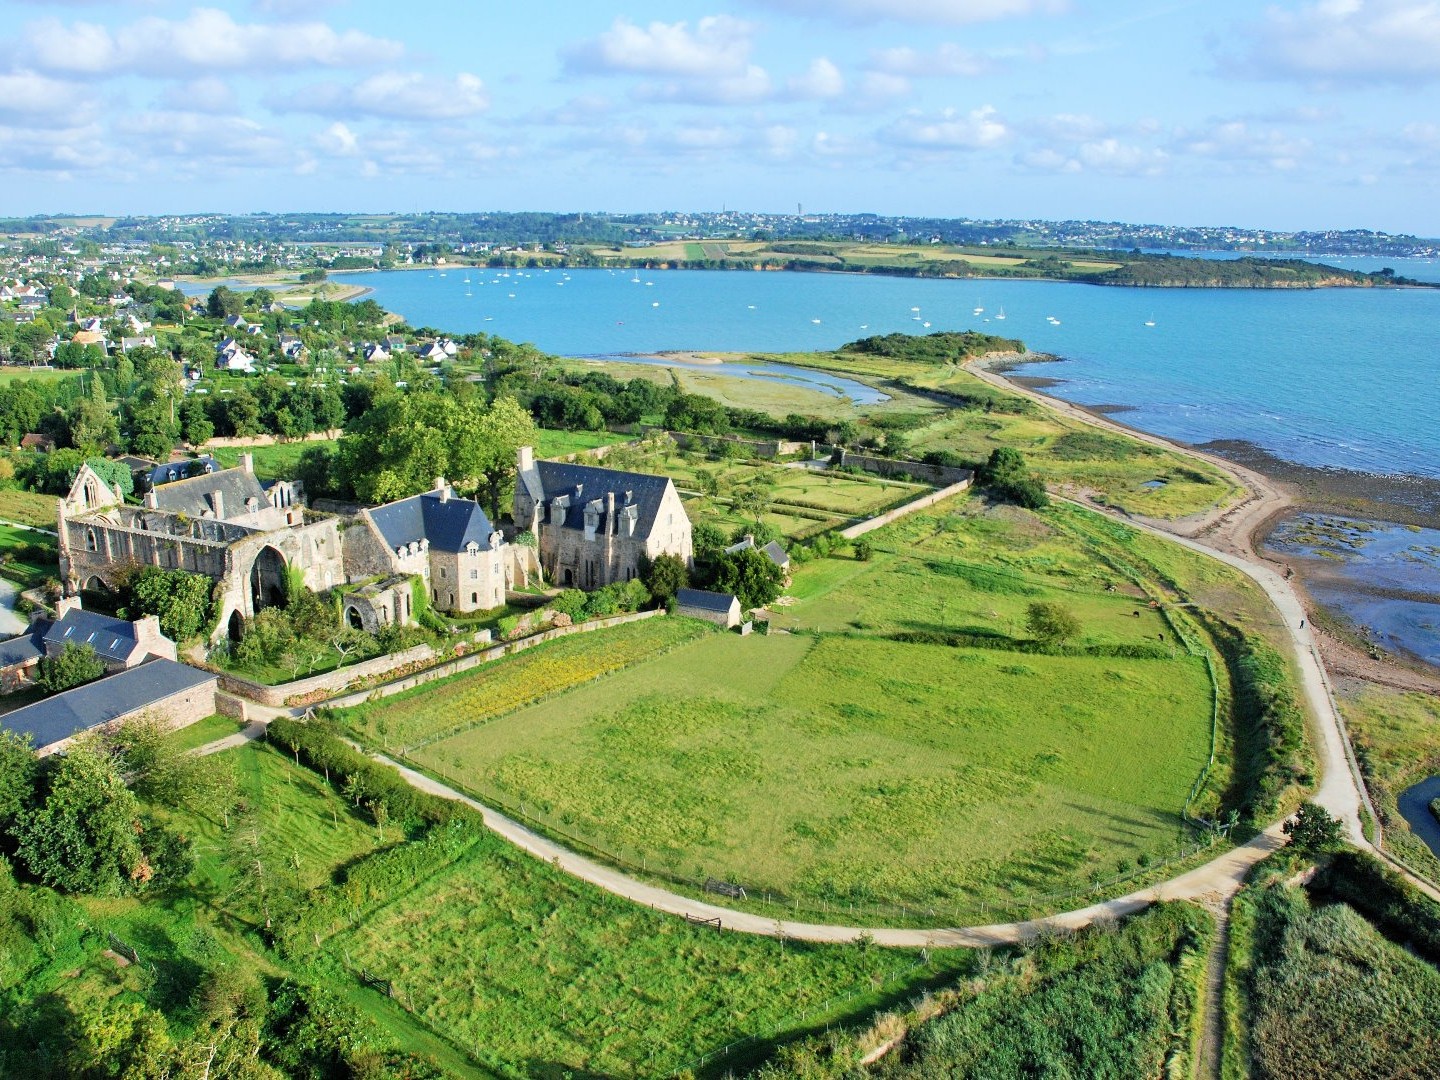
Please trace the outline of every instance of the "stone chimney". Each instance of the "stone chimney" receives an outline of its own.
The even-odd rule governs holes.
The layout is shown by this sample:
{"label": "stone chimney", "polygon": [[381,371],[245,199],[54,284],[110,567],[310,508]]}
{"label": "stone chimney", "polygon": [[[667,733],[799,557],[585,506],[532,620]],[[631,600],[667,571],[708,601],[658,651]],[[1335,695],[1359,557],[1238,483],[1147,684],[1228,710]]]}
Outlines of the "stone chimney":
{"label": "stone chimney", "polygon": [[146,508],[154,509],[158,509],[158,497],[153,489],[144,495],[143,503]]}
{"label": "stone chimney", "polygon": [[217,489],[210,494],[210,499],[216,520],[224,520],[225,517],[223,493]]}
{"label": "stone chimney", "polygon": [[534,451],[532,447],[528,446],[522,446],[518,448],[517,457],[517,463],[518,471],[522,473],[534,468]]}
{"label": "stone chimney", "polygon": [[175,643],[163,635],[157,615],[149,615],[136,620],[133,624],[137,642],[139,646],[142,660],[150,655],[172,660],[177,660],[177,649]]}
{"label": "stone chimney", "polygon": [[606,530],[608,534],[613,535],[617,534],[617,525],[615,513],[615,493],[612,491],[606,493]]}
{"label": "stone chimney", "polygon": [[451,490],[444,477],[436,477],[434,480],[433,491],[437,493],[442,503],[449,501]]}
{"label": "stone chimney", "polygon": [[77,611],[82,609],[82,599],[78,596],[62,597],[56,602],[55,609],[55,615],[57,620],[61,619],[68,613],[72,611]]}
{"label": "stone chimney", "polygon": [[253,454],[249,452],[245,452],[240,455],[240,467],[247,473],[254,474],[254,463]]}

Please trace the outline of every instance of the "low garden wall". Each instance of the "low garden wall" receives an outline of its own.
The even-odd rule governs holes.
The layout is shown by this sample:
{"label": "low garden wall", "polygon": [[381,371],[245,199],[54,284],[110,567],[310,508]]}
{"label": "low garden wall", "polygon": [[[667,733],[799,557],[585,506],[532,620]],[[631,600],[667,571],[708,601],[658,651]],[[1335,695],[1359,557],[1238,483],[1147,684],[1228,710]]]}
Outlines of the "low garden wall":
{"label": "low garden wall", "polygon": [[321,674],[273,686],[258,683],[236,675],[222,672],[219,676],[221,688],[230,693],[267,706],[282,707],[290,703],[292,699],[305,699],[317,694],[340,691],[358,680],[381,676],[401,668],[432,659],[438,654],[429,644],[422,644],[401,652],[378,657]]}
{"label": "low garden wall", "polygon": [[878,516],[864,521],[840,531],[839,535],[847,540],[851,540],[882,527],[906,515],[929,507],[943,500],[966,490],[971,486],[971,480],[967,475],[966,479],[922,496]]}
{"label": "low garden wall", "polygon": [[818,449],[823,453],[829,453],[836,468],[856,468],[868,473],[884,476],[908,475],[918,479],[938,484],[958,484],[973,479],[972,469],[876,457],[858,454],[843,448],[822,446]]}

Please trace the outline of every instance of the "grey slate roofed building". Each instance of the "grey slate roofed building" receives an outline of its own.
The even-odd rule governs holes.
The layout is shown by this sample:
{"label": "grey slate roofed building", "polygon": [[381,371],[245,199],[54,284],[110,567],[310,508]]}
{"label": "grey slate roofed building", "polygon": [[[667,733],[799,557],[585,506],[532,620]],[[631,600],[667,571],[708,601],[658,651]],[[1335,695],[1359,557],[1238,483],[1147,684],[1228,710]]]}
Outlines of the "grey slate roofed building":
{"label": "grey slate roofed building", "polygon": [[607,494],[614,494],[617,512],[629,504],[636,507],[635,533],[646,536],[652,531],[665,493],[671,482],[667,476],[625,472],[593,466],[540,460],[535,463],[546,497],[553,498],[559,496],[568,497],[569,503],[564,512],[563,528],[585,529],[585,506],[596,500],[604,500]]}
{"label": "grey slate roofed building", "polygon": [[554,585],[592,589],[637,578],[646,562],[664,554],[674,555],[690,566],[693,560],[691,525],[683,503],[669,477],[554,461],[536,461],[531,447],[519,448],[513,517],[518,531],[531,533],[536,540],[539,563]]}
{"label": "grey slate roofed building", "polygon": [[[346,531],[344,554],[346,574],[352,582],[379,577],[387,580],[418,576],[436,609],[461,613],[488,610],[502,606],[510,579],[512,552],[477,501],[456,497],[452,487],[440,477],[431,491],[360,512],[358,525]],[[412,622],[409,588],[397,591],[394,604],[380,603],[378,622]],[[356,604],[353,615],[347,608],[345,618],[353,625],[368,626],[364,605]]]}
{"label": "grey slate roofed building", "polygon": [[368,513],[388,545],[393,549],[424,538],[431,548],[454,553],[463,552],[471,542],[483,549],[491,546],[490,537],[495,531],[482,507],[472,500],[451,497],[447,492],[432,491],[371,509]]}
{"label": "grey slate roofed building", "polygon": [[198,475],[219,472],[224,468],[213,456],[203,455],[194,459],[157,465],[151,468],[145,478],[152,489],[168,483],[190,478]]}
{"label": "grey slate roofed building", "polygon": [[33,748],[44,754],[81,733],[146,712],[184,698],[185,709],[163,717],[178,725],[213,713],[217,675],[166,659],[154,659],[140,666],[64,692],[37,703],[0,716],[0,727],[29,736]]}
{"label": "grey slate roofed building", "polygon": [[135,624],[97,613],[76,608],[70,610],[51,624],[41,637],[47,652],[58,651],[68,644],[90,646],[101,660],[130,667],[132,659],[138,663],[137,651],[146,647],[137,634]]}
{"label": "grey slate roofed building", "polygon": [[676,614],[707,620],[728,628],[740,623],[740,602],[734,594],[726,594],[705,590],[683,588],[677,591],[675,610]]}

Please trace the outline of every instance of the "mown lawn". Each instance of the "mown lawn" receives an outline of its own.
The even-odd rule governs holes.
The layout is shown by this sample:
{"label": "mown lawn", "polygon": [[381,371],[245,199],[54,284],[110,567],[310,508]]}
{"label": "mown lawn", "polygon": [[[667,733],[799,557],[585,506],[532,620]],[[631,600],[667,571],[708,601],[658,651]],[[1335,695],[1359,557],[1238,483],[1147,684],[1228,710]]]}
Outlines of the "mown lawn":
{"label": "mown lawn", "polygon": [[206,451],[227,468],[239,465],[242,453],[252,453],[256,476],[263,479],[293,479],[300,457],[308,450],[318,448],[334,449],[338,445],[338,440],[316,440],[310,441],[285,442],[244,448],[222,447]]}
{"label": "mown lawn", "polygon": [[169,742],[183,750],[190,750],[235,734],[242,730],[241,725],[233,718],[216,714],[176,730],[169,735]]}
{"label": "mown lawn", "polygon": [[52,536],[31,530],[0,524],[0,574],[24,588],[34,587],[59,576],[57,540]]}
{"label": "mown lawn", "polygon": [[1181,831],[1180,810],[1208,750],[1211,695],[1200,661],[1070,658],[907,644],[874,638],[711,635],[609,680],[582,687],[420,749],[414,758],[445,778],[526,807],[615,855],[680,876],[721,878],[798,897],[966,908],[1078,888],[1092,878],[1172,853]]}

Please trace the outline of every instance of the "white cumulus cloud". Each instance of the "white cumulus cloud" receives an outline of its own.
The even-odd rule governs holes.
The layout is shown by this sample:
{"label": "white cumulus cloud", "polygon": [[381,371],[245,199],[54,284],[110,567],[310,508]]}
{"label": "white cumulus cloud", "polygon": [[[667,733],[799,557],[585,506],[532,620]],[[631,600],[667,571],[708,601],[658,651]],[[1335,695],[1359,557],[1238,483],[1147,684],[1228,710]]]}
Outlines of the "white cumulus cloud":
{"label": "white cumulus cloud", "polygon": [[1056,14],[1068,10],[1067,0],[750,0],[754,6],[800,14],[812,15],[850,22],[870,22],[889,21],[924,24],[961,25],[1027,16]]}
{"label": "white cumulus cloud", "polygon": [[920,149],[941,150],[977,150],[993,147],[1003,142],[1010,133],[993,106],[987,105],[964,114],[949,108],[936,117],[929,117],[916,113],[906,115],[879,133],[882,140],[893,144]]}
{"label": "white cumulus cloud", "polygon": [[89,95],[79,87],[27,70],[18,70],[0,73],[0,117],[22,126],[38,126],[92,107],[93,103]]}
{"label": "white cumulus cloud", "polygon": [[667,23],[655,21],[644,27],[618,17],[607,32],[568,48],[563,55],[567,69],[577,72],[640,74],[699,77],[743,74],[748,66],[754,30],[752,24],[726,15],[701,17],[693,28],[686,22]]}
{"label": "white cumulus cloud", "polygon": [[973,77],[989,71],[992,65],[986,57],[951,43],[944,43],[933,49],[919,50],[906,46],[878,50],[872,54],[871,67],[875,70],[890,74],[915,78],[936,77]]}
{"label": "white cumulus cloud", "polygon": [[462,73],[453,78],[427,76],[419,73],[380,72],[350,86],[331,83],[313,84],[270,102],[278,111],[305,112],[328,116],[431,120],[456,119],[475,115],[489,107],[489,99],[482,81],[474,74]]}
{"label": "white cumulus cloud", "polygon": [[66,24],[54,18],[29,22],[20,32],[20,50],[35,67],[52,72],[99,76],[127,73],[168,76],[199,72],[272,70],[314,66],[343,67],[398,60],[404,50],[399,43],[351,30],[339,31],[321,22],[237,23],[226,11],[199,7],[179,21],[151,16],[115,29],[88,22]]}
{"label": "white cumulus cloud", "polygon": [[1249,47],[1238,57],[1229,59],[1229,65],[1259,78],[1287,78],[1319,83],[1421,83],[1440,78],[1440,0],[1324,0],[1296,8],[1270,7],[1262,20],[1243,29]]}
{"label": "white cumulus cloud", "polygon": [[839,68],[827,58],[821,57],[812,61],[805,73],[789,80],[787,86],[792,97],[803,99],[826,99],[838,97],[845,91],[845,80]]}

